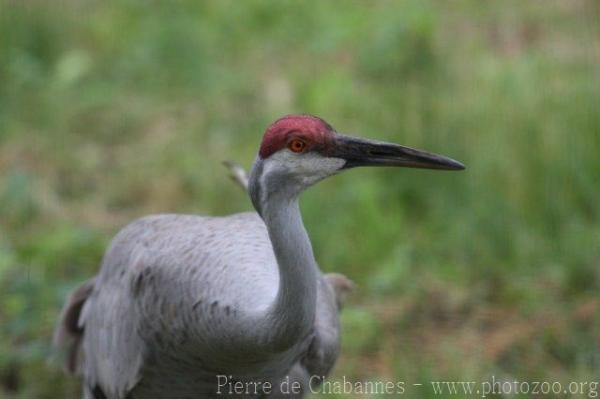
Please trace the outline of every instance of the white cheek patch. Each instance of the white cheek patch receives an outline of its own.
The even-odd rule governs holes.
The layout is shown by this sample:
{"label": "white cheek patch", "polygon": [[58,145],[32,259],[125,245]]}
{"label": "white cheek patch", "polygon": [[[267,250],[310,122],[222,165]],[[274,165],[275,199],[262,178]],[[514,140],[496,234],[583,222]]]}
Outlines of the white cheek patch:
{"label": "white cheek patch", "polygon": [[341,168],[345,165],[346,161],[340,158],[333,158],[318,156],[308,156],[303,160],[302,164],[305,165],[305,169],[307,172],[311,172],[315,175],[322,177],[326,177],[336,173]]}
{"label": "white cheek patch", "polygon": [[269,157],[263,176],[275,169],[285,172],[303,182],[307,186],[315,183],[324,178],[337,173],[346,163],[345,159],[325,157],[316,153],[296,154],[286,149],[278,152]]}

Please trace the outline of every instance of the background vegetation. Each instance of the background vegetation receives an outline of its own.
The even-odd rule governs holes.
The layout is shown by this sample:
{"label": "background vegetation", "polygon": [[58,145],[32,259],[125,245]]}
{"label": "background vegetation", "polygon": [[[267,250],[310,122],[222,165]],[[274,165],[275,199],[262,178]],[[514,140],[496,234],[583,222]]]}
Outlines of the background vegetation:
{"label": "background vegetation", "polygon": [[[428,380],[484,379],[590,381],[600,379],[600,5],[599,1],[306,1],[186,1],[164,2],[110,1],[5,1],[0,1],[0,398],[79,398],[78,383],[47,362],[53,326],[68,291],[95,273],[107,243],[120,227],[138,216],[160,212],[223,214],[252,209],[248,198],[228,180],[220,161],[234,158],[249,167],[266,124],[285,113],[306,112],[322,116],[340,131],[393,141],[450,155],[469,167],[462,174],[411,170],[356,170],[327,181],[303,196],[303,211],[322,269],[346,274],[360,286],[343,314],[343,355],[334,374],[356,380],[397,380],[427,384]],[[408,389],[407,397],[434,397],[429,388]]]}

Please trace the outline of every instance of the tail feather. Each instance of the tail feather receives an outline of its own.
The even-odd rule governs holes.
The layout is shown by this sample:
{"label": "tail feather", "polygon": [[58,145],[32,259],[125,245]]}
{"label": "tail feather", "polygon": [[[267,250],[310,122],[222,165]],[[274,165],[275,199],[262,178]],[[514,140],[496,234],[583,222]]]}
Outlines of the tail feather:
{"label": "tail feather", "polygon": [[341,310],[348,296],[351,292],[355,290],[356,286],[354,282],[347,277],[341,274],[337,273],[329,273],[324,276],[326,280],[331,286],[335,294],[336,303],[339,310]]}
{"label": "tail feather", "polygon": [[237,163],[233,161],[223,161],[223,163],[228,170],[230,174],[230,178],[240,186],[244,191],[248,190],[249,179],[247,174],[244,168]]}
{"label": "tail feather", "polygon": [[86,301],[91,295],[93,291],[95,279],[90,279],[78,287],[70,296],[63,308],[59,319],[59,323],[55,331],[53,343],[55,347],[59,352],[66,371],[71,374],[77,374],[81,372],[82,358],[80,347],[84,332],[84,326],[80,322],[81,312]]}

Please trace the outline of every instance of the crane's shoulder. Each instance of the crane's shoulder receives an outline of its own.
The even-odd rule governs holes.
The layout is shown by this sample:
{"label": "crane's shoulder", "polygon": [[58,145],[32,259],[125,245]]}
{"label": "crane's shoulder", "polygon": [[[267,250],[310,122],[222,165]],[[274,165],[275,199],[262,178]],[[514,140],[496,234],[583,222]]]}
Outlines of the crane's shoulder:
{"label": "crane's shoulder", "polygon": [[137,219],[131,222],[122,229],[119,234],[123,234],[134,233],[140,229],[151,229],[155,232],[165,231],[174,232],[190,229],[203,229],[208,230],[232,228],[238,228],[241,226],[251,226],[254,228],[266,228],[260,216],[255,212],[244,212],[223,216],[209,216],[182,214],[154,214],[145,216]]}
{"label": "crane's shoulder", "polygon": [[[257,213],[240,213],[223,217],[208,217],[174,214],[151,215],[135,220],[121,230],[114,238],[103,259],[99,280],[107,286],[118,287],[126,285],[133,296],[137,296],[146,288],[151,289],[155,296],[163,292],[180,292],[184,286],[208,303],[229,303],[242,306],[248,304],[257,306],[272,299],[277,285],[277,265],[265,225]],[[246,276],[243,282],[239,276]]]}
{"label": "crane's shoulder", "polygon": [[158,214],[142,217],[130,223],[117,233],[112,242],[108,252],[116,251],[119,247],[125,247],[130,250],[134,247],[144,248],[155,251],[179,251],[192,248],[215,247],[222,245],[228,245],[234,242],[242,245],[245,241],[258,242],[265,241],[267,235],[266,226],[256,212],[246,212],[226,216],[214,217],[179,214]]}

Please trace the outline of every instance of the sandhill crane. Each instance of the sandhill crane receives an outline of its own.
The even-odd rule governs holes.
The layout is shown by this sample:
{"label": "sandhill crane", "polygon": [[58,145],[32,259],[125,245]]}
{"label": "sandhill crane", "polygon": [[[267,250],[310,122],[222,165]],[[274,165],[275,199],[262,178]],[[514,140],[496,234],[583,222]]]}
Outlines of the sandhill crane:
{"label": "sandhill crane", "polygon": [[[116,235],[105,255],[98,275],[75,291],[65,305],[55,338],[57,345],[68,350],[67,369],[82,374],[85,399],[168,399],[231,397],[242,398],[299,398],[332,369],[339,351],[338,307],[335,291],[344,292],[346,281],[339,275],[329,279],[323,276],[314,258],[310,240],[301,220],[298,197],[303,190],[325,178],[347,169],[360,166],[396,166],[453,170],[464,169],[462,164],[449,158],[393,144],[356,138],[340,134],[322,119],[308,115],[288,115],[274,122],[266,131],[249,177],[248,192],[256,212],[217,217],[164,214],[145,217],[131,223]],[[299,392],[290,387],[290,381],[303,387]]]}

